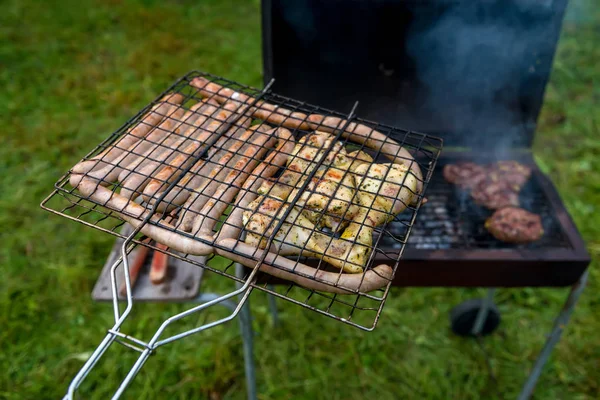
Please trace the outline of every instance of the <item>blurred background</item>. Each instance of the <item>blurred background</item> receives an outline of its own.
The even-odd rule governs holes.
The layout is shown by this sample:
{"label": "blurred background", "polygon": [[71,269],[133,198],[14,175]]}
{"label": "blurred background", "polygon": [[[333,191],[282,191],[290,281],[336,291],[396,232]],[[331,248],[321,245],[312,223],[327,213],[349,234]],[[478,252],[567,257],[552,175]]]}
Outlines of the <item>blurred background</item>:
{"label": "blurred background", "polygon": [[[0,399],[61,398],[70,381],[104,336],[113,316],[111,305],[91,302],[90,293],[115,238],[40,210],[39,203],[52,189],[53,183],[83,155],[187,71],[198,69],[261,88],[262,82],[260,1],[70,1],[0,1],[0,127],[0,355]],[[454,336],[449,330],[448,311],[461,301],[484,293],[483,289],[393,289],[376,330],[369,334],[279,300],[281,324],[274,327],[264,293],[253,293],[252,306],[259,399],[398,399],[508,399],[516,397],[568,291],[564,289],[502,289],[495,298],[504,319],[498,331],[484,340],[486,355],[475,341]],[[600,320],[599,316],[600,200],[600,2],[571,0],[569,6],[537,130],[534,149],[537,162],[551,178],[586,241],[592,258],[590,281],[568,327],[541,376],[534,399],[600,399]],[[216,399],[245,399],[245,388],[241,341],[236,323],[226,324],[159,349],[139,375],[123,398]],[[109,397],[134,360],[134,352],[110,352],[82,387],[83,398],[103,399]],[[189,304],[141,304],[135,311],[127,332],[147,338],[165,318],[189,308]],[[231,288],[218,276],[207,276],[202,288],[219,293]],[[211,309],[180,326],[188,328],[219,316],[221,311]]]}

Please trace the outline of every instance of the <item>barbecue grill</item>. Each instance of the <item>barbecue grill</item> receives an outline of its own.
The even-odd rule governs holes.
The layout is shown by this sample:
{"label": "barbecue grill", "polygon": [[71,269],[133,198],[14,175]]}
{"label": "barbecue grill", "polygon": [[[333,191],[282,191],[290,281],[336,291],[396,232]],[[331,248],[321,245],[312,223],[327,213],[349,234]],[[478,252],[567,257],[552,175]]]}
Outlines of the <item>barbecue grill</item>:
{"label": "barbecue grill", "polygon": [[[582,240],[551,183],[537,167],[530,149],[566,2],[539,2],[535,13],[521,8],[523,4],[485,2],[472,6],[459,0],[434,2],[381,1],[366,7],[362,2],[268,1],[263,1],[263,24],[265,89],[261,91],[199,71],[186,75],[86,156],[89,161],[116,143],[169,93],[183,94],[183,108],[189,110],[204,97],[189,84],[199,76],[249,96],[229,117],[221,119],[214,138],[199,145],[200,151],[190,156],[191,163],[175,167],[173,174],[160,182],[165,190],[147,203],[118,197],[127,186],[113,181],[90,185],[85,193],[68,185],[74,174],[69,172],[56,183],[54,192],[41,204],[45,209],[124,239],[121,255],[111,270],[115,324],[69,387],[70,396],[114,341],[138,350],[142,354],[114,395],[119,397],[154,350],[163,345],[235,318],[251,291],[256,288],[351,325],[368,330],[374,329],[391,286],[490,286],[487,299],[462,305],[453,312],[453,328],[457,333],[477,335],[491,332],[499,321],[492,303],[493,288],[504,286],[572,286],[571,293],[520,397],[528,398],[550,352],[555,345],[584,286],[589,258]],[[362,278],[368,273],[382,284],[376,291],[344,285],[341,272],[329,269],[321,259],[304,255],[288,256],[286,265],[277,265],[277,256],[263,250],[250,254],[224,242],[196,235],[178,228],[177,223],[187,206],[173,203],[168,194],[184,188],[187,175],[231,129],[245,128],[244,119],[273,128],[289,123],[295,140],[308,134],[301,125],[311,113],[338,118],[340,124],[325,127],[347,147],[352,142],[343,134],[360,123],[370,132],[381,132],[411,151],[422,172],[425,192],[416,193],[415,201],[387,225],[374,229],[373,244]],[[151,340],[144,341],[119,331],[133,307],[127,254],[137,245],[144,245],[238,282],[239,290],[166,320]],[[439,171],[445,164],[462,160],[486,162],[504,159],[517,160],[533,168],[533,174],[520,196],[522,206],[543,217],[545,236],[538,242],[517,246],[498,242],[482,228],[490,212],[474,204],[466,193],[444,181]],[[464,68],[463,73],[474,75],[478,97],[457,90],[456,75],[450,74],[451,87],[444,72],[455,64],[444,46],[431,42],[430,30],[458,17],[467,10],[468,17],[480,16],[489,24],[504,25],[509,18],[513,30],[498,41],[481,41],[476,53],[482,66],[497,65],[511,72],[498,86],[477,85],[477,69]],[[174,322],[240,294],[242,300],[230,316],[164,339],[163,330]],[[201,260],[175,248],[164,250],[144,242],[149,229],[160,229],[196,246],[213,249]],[[127,309],[119,311],[115,271],[122,261],[125,271]],[[236,205],[231,201],[218,217],[211,216],[214,230],[226,225]],[[365,150],[379,163],[390,156],[355,142],[353,148]],[[285,216],[275,223],[276,231],[262,238],[273,244],[277,230],[284,225]],[[128,237],[119,232],[125,220],[137,227]],[[479,118],[472,118],[472,105],[463,99],[481,103]],[[375,269],[382,264],[390,265],[392,274],[381,274]],[[362,100],[359,112],[370,120],[357,119],[355,99]],[[438,160],[442,142],[453,147]],[[213,177],[213,181],[238,190],[243,188]],[[420,68],[433,65],[435,74],[420,74]],[[246,264],[245,273],[236,275],[237,261]],[[504,42],[519,39],[516,53]],[[466,110],[471,113],[458,124],[455,116]],[[429,54],[432,59],[414,61],[417,54]],[[387,35],[389,26],[398,27],[398,35]],[[499,92],[493,103],[485,90]],[[459,29],[453,29],[447,36],[465,34]],[[173,118],[178,126],[187,124],[179,117]],[[145,159],[161,167],[165,161]],[[504,68],[509,59],[520,63]],[[233,242],[242,243],[244,236],[236,236]],[[494,75],[479,65],[480,73]],[[346,115],[332,110],[352,110]],[[317,167],[305,177],[315,177]],[[279,122],[268,121],[275,114]],[[333,232],[321,232],[337,239]],[[429,132],[422,135],[409,129]],[[263,111],[260,119],[253,113]]]}
{"label": "barbecue grill", "polygon": [[[344,107],[354,96],[363,100],[365,117],[391,124],[417,129],[444,138],[444,153],[438,162],[428,189],[428,203],[421,210],[405,248],[402,265],[396,272],[393,284],[399,286],[489,287],[487,298],[458,306],[451,315],[453,331],[466,335],[490,333],[500,320],[492,301],[495,287],[552,286],[571,286],[571,292],[519,398],[529,398],[542,368],[568,320],[587,279],[586,267],[591,262],[583,241],[551,182],[538,168],[531,149],[567,2],[563,0],[540,2],[503,1],[475,2],[456,0],[425,1],[399,0],[336,2],[266,0],[262,2],[264,78],[277,78],[274,89],[285,95],[335,108]],[[507,244],[494,239],[483,227],[491,212],[475,204],[467,193],[444,180],[440,170],[447,164],[465,160],[485,164],[498,160],[516,160],[532,168],[532,176],[520,194],[520,206],[542,217],[545,233],[541,240],[523,245]],[[395,243],[383,240],[381,248],[392,249]]]}
{"label": "barbecue grill", "polygon": [[[361,119],[355,116],[356,103],[348,115],[275,94],[269,90],[270,83],[262,91],[202,72],[192,72],[181,78],[155,100],[92,151],[76,166],[57,181],[55,189],[41,204],[44,209],[122,238],[121,256],[110,269],[115,324],[71,384],[67,397],[72,397],[76,389],[112,343],[117,342],[141,352],[139,358],[115,393],[118,398],[148,358],[158,347],[233,319],[254,288],[262,290],[366,331],[375,328],[401,257],[441,150],[442,141],[435,137]],[[270,244],[287,240],[277,236],[282,229],[308,229],[299,222],[303,211],[316,212],[298,201],[303,193],[312,193],[309,185],[314,177],[324,180],[320,167],[346,157],[339,144],[348,149],[347,157],[360,150],[377,162],[395,160],[396,164],[404,163],[407,173],[390,185],[400,196],[390,203],[405,210],[399,214],[386,211],[374,201],[369,204],[360,203],[368,218],[348,220],[348,226],[359,225],[360,236],[349,238],[314,224],[308,236],[321,235],[329,246],[320,253],[314,248],[309,248],[310,237],[285,258]],[[120,332],[121,327],[133,307],[128,255],[135,245],[143,245],[236,281],[240,284],[237,290],[168,319],[148,342]],[[316,152],[298,185],[299,191],[288,198],[289,206],[271,220],[272,231],[256,233],[248,227],[241,229],[240,213],[253,211],[245,197],[268,202],[271,188],[266,194],[254,184],[271,182],[293,168],[282,161],[296,160],[288,145],[300,143],[315,131],[328,131],[331,139],[318,146],[307,139],[305,147]],[[173,322],[238,295],[243,296],[231,316],[164,338],[163,331]],[[206,181],[217,189],[210,193],[207,185],[200,194],[206,196],[209,212],[204,214],[193,208],[194,202],[176,203],[177,194],[194,189],[185,187],[190,177],[203,175],[201,165],[209,165],[212,171]],[[359,244],[366,255],[363,272],[351,274],[342,271],[348,266],[356,268],[350,257],[327,251],[351,244],[357,247],[364,228],[372,232],[372,244]],[[166,129],[162,122],[135,144],[128,147],[121,145],[158,113],[161,120],[169,122],[169,136],[151,140],[151,133]],[[203,106],[213,101],[218,105],[204,122],[211,124],[187,136],[182,133]],[[127,307],[121,312],[118,301],[116,268],[123,264]],[[193,212],[208,221],[208,232],[201,233],[206,224],[187,232],[182,226],[187,215]],[[272,147],[257,141],[269,132],[291,132],[288,136],[282,135]],[[252,232],[267,244],[253,248],[243,242]],[[165,189],[145,198],[142,192],[156,180]],[[388,224],[372,226],[372,216],[395,221],[393,232]],[[287,285],[273,289],[267,284],[272,274]],[[157,231],[168,250],[152,245],[147,236],[157,239]],[[136,227],[128,236],[122,235],[120,228],[126,222]],[[127,179],[140,176],[143,183],[136,187],[128,186]],[[382,178],[373,178],[373,182],[390,182],[391,167]],[[214,158],[227,142],[231,146],[220,159]],[[161,157],[153,150],[161,147],[173,157]],[[186,139],[192,148],[188,154],[179,148]],[[245,274],[236,273],[238,263],[248,267]],[[342,265],[338,271],[324,263],[325,256],[328,263]],[[124,165],[128,157],[142,163]],[[314,218],[321,219],[328,213],[322,209]],[[381,242],[394,244],[382,251]],[[236,195],[226,200],[227,191],[234,191]],[[99,176],[98,172],[106,169],[110,174]],[[299,214],[293,219],[288,218],[296,209]],[[166,176],[160,175],[164,168],[171,172]],[[169,109],[170,114],[159,114],[162,109]],[[109,151],[116,151],[119,155],[111,158]],[[349,158],[353,165],[362,160]],[[350,172],[337,169],[344,177]],[[410,200],[400,205],[403,196]],[[177,104],[169,103],[176,98],[181,101]],[[147,151],[135,150],[146,145]]]}

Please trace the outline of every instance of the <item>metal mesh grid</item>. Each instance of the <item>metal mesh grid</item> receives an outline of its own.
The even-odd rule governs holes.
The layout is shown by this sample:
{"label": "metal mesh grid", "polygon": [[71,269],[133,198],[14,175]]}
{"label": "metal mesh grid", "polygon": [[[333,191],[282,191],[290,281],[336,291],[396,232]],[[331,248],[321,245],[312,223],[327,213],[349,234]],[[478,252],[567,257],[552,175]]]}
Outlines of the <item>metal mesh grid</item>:
{"label": "metal mesh grid", "polygon": [[[276,295],[363,328],[374,327],[379,314],[441,148],[440,139],[355,118],[352,111],[348,116],[268,92],[262,92],[210,74],[194,72],[185,76],[96,148],[55,184],[56,191],[41,205],[46,209],[115,235],[124,220],[142,226],[137,244],[147,235],[170,245],[167,253],[239,281],[247,279],[235,277],[232,259],[251,268],[257,268],[304,286],[289,284]],[[402,214],[400,228],[392,232],[385,227],[385,221]],[[396,245],[391,254],[381,249],[380,243],[392,240]],[[188,258],[189,253],[208,256],[202,265]],[[370,316],[364,322],[355,322],[357,309]],[[371,265],[383,255],[390,266]],[[261,229],[252,228],[251,221],[264,222]],[[256,283],[255,288],[270,290],[265,285]],[[378,166],[391,161],[396,163],[385,168]],[[372,239],[363,241],[365,231]],[[382,189],[370,190],[370,184]],[[344,189],[351,197],[342,197]],[[406,165],[398,171],[397,163]],[[326,191],[333,181],[333,191]]]}

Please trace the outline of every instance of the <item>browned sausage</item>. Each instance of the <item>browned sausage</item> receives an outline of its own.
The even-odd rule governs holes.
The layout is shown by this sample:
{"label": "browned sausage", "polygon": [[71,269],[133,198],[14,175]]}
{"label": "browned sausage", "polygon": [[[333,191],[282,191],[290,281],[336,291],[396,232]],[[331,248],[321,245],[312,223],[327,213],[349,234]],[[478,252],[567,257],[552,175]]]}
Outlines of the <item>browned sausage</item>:
{"label": "browned sausage", "polygon": [[184,101],[184,96],[177,94],[168,94],[162,98],[160,102],[153,107],[135,126],[131,128],[116,142],[99,154],[85,161],[80,162],[73,167],[72,171],[77,174],[83,174],[88,172],[106,167],[107,163],[115,159],[134,144],[144,137],[157,125],[164,120],[165,116],[169,115]]}
{"label": "browned sausage", "polygon": [[[121,172],[132,162],[158,146],[156,143],[163,143],[181,123],[181,119],[185,113],[184,108],[178,108],[172,113],[155,129],[151,132],[143,139],[135,143],[104,167],[86,174],[87,179],[95,179],[103,185],[108,185],[116,180]],[[72,174],[70,178],[70,184],[75,187],[79,184],[78,178],[83,175]]]}
{"label": "browned sausage", "polygon": [[[259,270],[279,278],[291,281],[306,288],[326,292],[342,294],[365,293],[385,287],[393,278],[393,269],[387,265],[380,265],[368,270],[361,274],[354,274],[331,272],[316,269],[299,262],[293,261],[269,251],[264,263],[260,264]],[[216,253],[253,269],[257,263],[253,258],[261,257],[263,250],[233,239],[225,239],[218,242]]]}
{"label": "browned sausage", "polygon": [[[306,114],[299,112],[294,112],[288,109],[261,101],[258,101],[255,106],[250,111],[254,117],[291,129],[301,129],[305,130],[310,129]],[[229,88],[225,88],[218,84],[209,81],[205,78],[201,77],[196,77],[190,83],[191,86],[198,88],[201,95],[208,98],[212,98],[221,103],[232,99],[239,102],[240,105],[244,104],[247,105],[251,104],[255,99],[243,93],[234,91]]]}

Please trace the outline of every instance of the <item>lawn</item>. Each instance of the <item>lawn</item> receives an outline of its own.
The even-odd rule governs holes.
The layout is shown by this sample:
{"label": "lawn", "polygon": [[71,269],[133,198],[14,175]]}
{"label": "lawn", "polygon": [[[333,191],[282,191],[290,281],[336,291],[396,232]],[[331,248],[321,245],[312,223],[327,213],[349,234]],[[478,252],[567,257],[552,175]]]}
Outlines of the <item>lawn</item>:
{"label": "lawn", "polygon": [[[85,153],[181,75],[193,69],[209,71],[253,86],[262,84],[259,0],[237,2],[172,0],[168,1],[59,1],[3,0],[0,16],[0,116],[1,135],[0,164],[0,399],[60,399],[71,379],[103,336],[112,319],[112,306],[91,302],[90,293],[113,239],[107,235],[40,210],[39,202],[51,191],[54,181]],[[280,300],[281,324],[274,328],[263,293],[252,296],[259,399],[468,399],[515,398],[567,293],[565,289],[501,289],[496,298],[504,320],[499,331],[484,341],[497,382],[490,378],[484,355],[476,342],[452,336],[448,327],[448,311],[462,300],[483,294],[483,290],[405,288],[392,291],[376,331],[366,333]],[[574,0],[562,35],[536,136],[535,151],[538,162],[552,179],[588,245],[593,258],[590,281],[571,322],[539,381],[535,399],[600,399],[600,320],[599,316],[600,204],[600,53],[600,12]],[[231,322],[161,349],[138,376],[123,398],[216,399],[244,399],[245,389],[240,336],[236,324]],[[107,399],[134,360],[133,352],[111,351],[82,387],[82,398]],[[146,339],[165,318],[187,308],[182,304],[145,304],[137,308],[127,331]],[[226,315],[222,311],[212,310],[181,325],[186,327]],[[221,277],[208,276],[204,290],[222,291],[228,288]]]}

